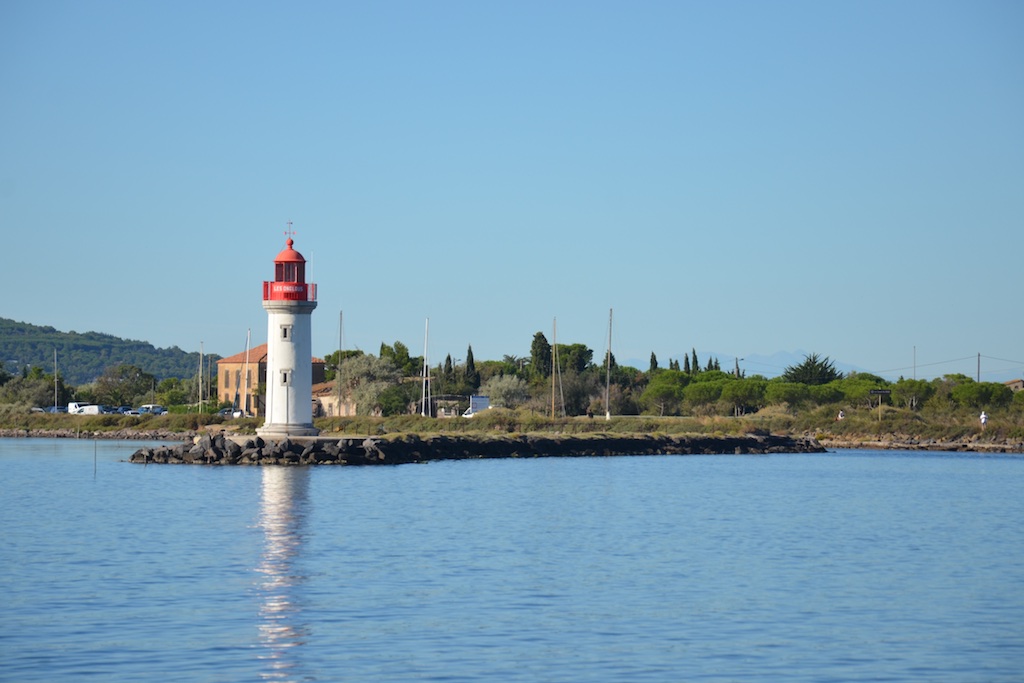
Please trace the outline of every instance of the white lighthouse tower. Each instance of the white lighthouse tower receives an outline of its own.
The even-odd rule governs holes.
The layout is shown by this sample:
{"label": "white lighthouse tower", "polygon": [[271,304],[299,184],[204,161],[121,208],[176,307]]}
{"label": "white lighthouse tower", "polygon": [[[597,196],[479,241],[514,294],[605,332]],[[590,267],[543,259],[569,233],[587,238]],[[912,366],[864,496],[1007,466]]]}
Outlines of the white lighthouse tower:
{"label": "white lighthouse tower", "polygon": [[311,315],[316,306],[316,285],[305,281],[305,258],[293,248],[293,241],[290,236],[286,242],[286,248],[275,257],[274,281],[263,283],[263,306],[268,314],[268,337],[265,413],[265,423],[257,432],[260,436],[271,440],[297,436],[316,436],[319,432],[312,424],[312,380]]}

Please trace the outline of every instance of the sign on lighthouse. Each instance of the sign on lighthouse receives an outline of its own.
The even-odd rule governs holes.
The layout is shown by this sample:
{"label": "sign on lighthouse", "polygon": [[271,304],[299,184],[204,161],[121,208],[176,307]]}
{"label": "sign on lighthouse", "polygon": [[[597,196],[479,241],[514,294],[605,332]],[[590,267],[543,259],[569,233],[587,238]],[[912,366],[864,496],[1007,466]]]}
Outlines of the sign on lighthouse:
{"label": "sign on lighthouse", "polygon": [[263,306],[268,314],[268,339],[265,409],[265,424],[256,431],[262,438],[276,439],[297,436],[316,436],[319,432],[312,424],[312,380],[311,315],[316,306],[316,285],[305,281],[305,258],[293,247],[294,241],[289,235],[285,248],[274,260],[275,265],[274,280],[263,282]]}

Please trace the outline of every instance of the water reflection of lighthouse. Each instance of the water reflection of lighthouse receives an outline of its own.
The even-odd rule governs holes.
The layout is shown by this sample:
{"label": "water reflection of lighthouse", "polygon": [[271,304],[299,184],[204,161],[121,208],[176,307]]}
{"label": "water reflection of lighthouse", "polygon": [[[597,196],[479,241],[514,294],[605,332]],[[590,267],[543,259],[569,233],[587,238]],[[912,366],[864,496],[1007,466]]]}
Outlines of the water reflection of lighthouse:
{"label": "water reflection of lighthouse", "polygon": [[302,550],[303,529],[308,501],[308,468],[271,467],[262,468],[262,491],[259,527],[263,531],[264,547],[258,571],[262,576],[257,585],[260,601],[259,626],[261,650],[260,658],[266,663],[261,675],[264,680],[286,680],[294,678],[297,673],[294,669],[299,665],[297,648],[303,645],[308,635],[308,630],[304,622],[298,588],[306,579],[294,565]]}

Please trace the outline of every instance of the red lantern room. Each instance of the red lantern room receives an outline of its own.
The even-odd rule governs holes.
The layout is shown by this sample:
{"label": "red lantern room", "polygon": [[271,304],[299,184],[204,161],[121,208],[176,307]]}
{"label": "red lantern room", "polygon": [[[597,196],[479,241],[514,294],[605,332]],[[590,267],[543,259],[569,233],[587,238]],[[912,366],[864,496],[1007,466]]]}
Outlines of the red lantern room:
{"label": "red lantern room", "polygon": [[286,242],[286,248],[278,254],[275,260],[275,279],[271,282],[263,281],[263,300],[294,301],[316,301],[316,285],[305,281],[305,268],[306,262],[303,256],[293,248],[293,240],[289,237]]}

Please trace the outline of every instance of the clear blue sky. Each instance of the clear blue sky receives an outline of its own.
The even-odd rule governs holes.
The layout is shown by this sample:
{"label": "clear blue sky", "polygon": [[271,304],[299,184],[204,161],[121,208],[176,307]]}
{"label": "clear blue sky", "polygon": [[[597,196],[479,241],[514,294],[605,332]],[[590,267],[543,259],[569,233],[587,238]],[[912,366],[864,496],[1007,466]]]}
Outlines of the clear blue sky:
{"label": "clear blue sky", "polygon": [[346,347],[377,353],[381,342],[401,341],[420,355],[429,316],[431,362],[463,358],[470,343],[478,360],[527,355],[535,331],[557,338],[605,352],[609,308],[614,308],[613,351],[620,362],[676,359],[694,347],[731,367],[733,358],[805,349],[888,376],[910,375],[916,352],[919,377],[974,371],[982,353],[982,380],[1024,375],[1024,2],[296,2],[5,1],[0,6],[0,218],[5,242],[0,316],[70,331],[92,331],[227,355],[267,338],[261,291],[290,219],[320,295],[312,326],[316,356],[338,348],[339,311],[344,311]]}

